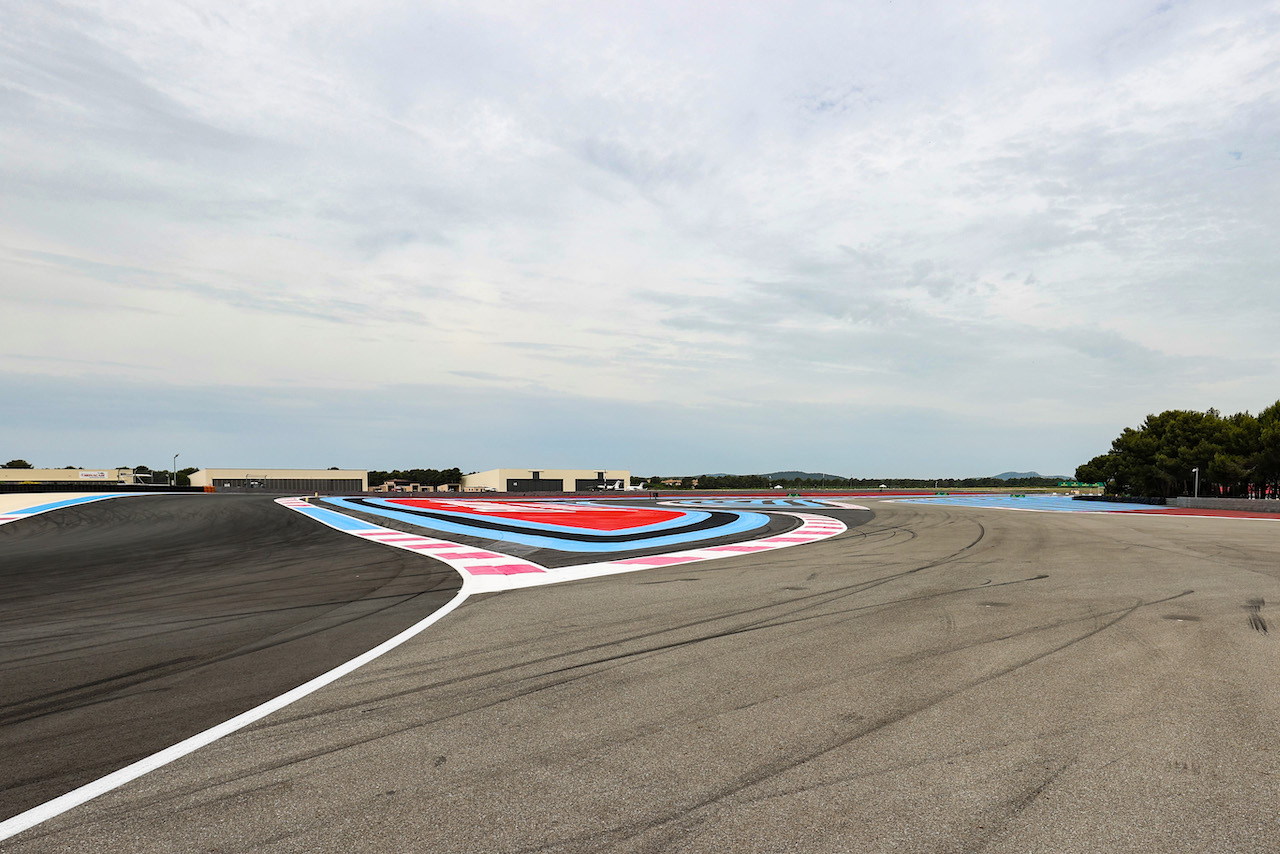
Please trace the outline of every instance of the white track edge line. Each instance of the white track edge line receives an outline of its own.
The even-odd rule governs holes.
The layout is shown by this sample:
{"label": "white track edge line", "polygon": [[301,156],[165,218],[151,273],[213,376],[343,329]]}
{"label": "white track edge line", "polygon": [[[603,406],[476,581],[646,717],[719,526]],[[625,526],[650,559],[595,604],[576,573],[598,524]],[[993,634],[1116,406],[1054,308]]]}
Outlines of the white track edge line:
{"label": "white track edge line", "polygon": [[458,607],[470,594],[464,586],[450,601],[427,617],[368,651],[278,696],[234,717],[74,790],[23,812],[0,823],[0,842],[124,785],[241,729],[313,693],[408,641]]}

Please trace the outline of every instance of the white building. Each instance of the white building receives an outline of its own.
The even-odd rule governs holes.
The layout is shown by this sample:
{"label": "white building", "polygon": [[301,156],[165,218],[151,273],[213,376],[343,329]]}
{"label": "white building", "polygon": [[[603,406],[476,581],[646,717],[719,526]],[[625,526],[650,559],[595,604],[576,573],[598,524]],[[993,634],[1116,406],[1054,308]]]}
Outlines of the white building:
{"label": "white building", "polygon": [[624,490],[630,483],[630,471],[624,470],[495,469],[462,476],[462,492],[578,492],[608,489]]}
{"label": "white building", "polygon": [[0,483],[51,484],[80,484],[97,483],[130,484],[149,482],[149,474],[135,475],[134,469],[66,469],[12,469],[0,468]]}

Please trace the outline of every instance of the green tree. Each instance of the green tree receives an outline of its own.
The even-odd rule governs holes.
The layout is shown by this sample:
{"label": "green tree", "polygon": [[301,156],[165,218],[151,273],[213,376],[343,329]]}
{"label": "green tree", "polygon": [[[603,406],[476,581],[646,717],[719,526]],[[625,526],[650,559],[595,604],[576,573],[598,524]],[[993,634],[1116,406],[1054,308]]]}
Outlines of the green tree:
{"label": "green tree", "polygon": [[1254,458],[1256,483],[1272,490],[1280,489],[1280,400],[1258,413],[1257,417],[1258,431],[1258,440]]}
{"label": "green tree", "polygon": [[1256,490],[1280,485],[1280,400],[1255,417],[1246,412],[1224,417],[1215,408],[1205,411],[1171,410],[1148,416],[1139,428],[1126,428],[1112,443],[1111,450],[1076,468],[1077,479],[1108,482],[1108,491],[1139,495],[1165,496],[1188,494],[1194,489],[1195,473],[1199,472],[1201,493],[1244,496]]}
{"label": "green tree", "polygon": [[1120,458],[1116,452],[1112,451],[1105,454],[1097,456],[1076,468],[1075,475],[1076,480],[1091,483],[1110,483],[1115,477]]}
{"label": "green tree", "polygon": [[32,469],[35,467],[30,463],[21,459],[15,459],[7,462],[2,467],[6,469]]}

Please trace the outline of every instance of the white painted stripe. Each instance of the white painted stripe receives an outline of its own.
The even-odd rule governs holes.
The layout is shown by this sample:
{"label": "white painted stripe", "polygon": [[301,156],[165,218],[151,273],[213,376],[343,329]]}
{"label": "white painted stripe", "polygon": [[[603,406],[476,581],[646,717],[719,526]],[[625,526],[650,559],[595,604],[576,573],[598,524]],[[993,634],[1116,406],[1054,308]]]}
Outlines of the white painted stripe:
{"label": "white painted stripe", "polygon": [[166,765],[243,728],[313,693],[408,641],[455,609],[470,595],[465,584],[456,596],[436,612],[374,648],[287,692],[254,708],[123,768],[0,823],[0,841],[7,839]]}

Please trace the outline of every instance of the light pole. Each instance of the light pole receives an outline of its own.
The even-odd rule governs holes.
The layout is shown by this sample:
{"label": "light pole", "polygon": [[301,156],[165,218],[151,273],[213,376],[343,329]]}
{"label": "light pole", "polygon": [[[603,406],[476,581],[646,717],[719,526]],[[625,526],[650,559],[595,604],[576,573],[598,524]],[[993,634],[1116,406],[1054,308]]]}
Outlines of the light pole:
{"label": "light pole", "polygon": [[173,466],[171,470],[171,486],[176,486],[176,480],[177,474],[176,461],[181,454],[175,453],[173,457]]}
{"label": "light pole", "polygon": [[1198,499],[1198,492],[1199,474],[1200,470],[1198,466],[1192,469],[1195,476],[1194,497]]}

